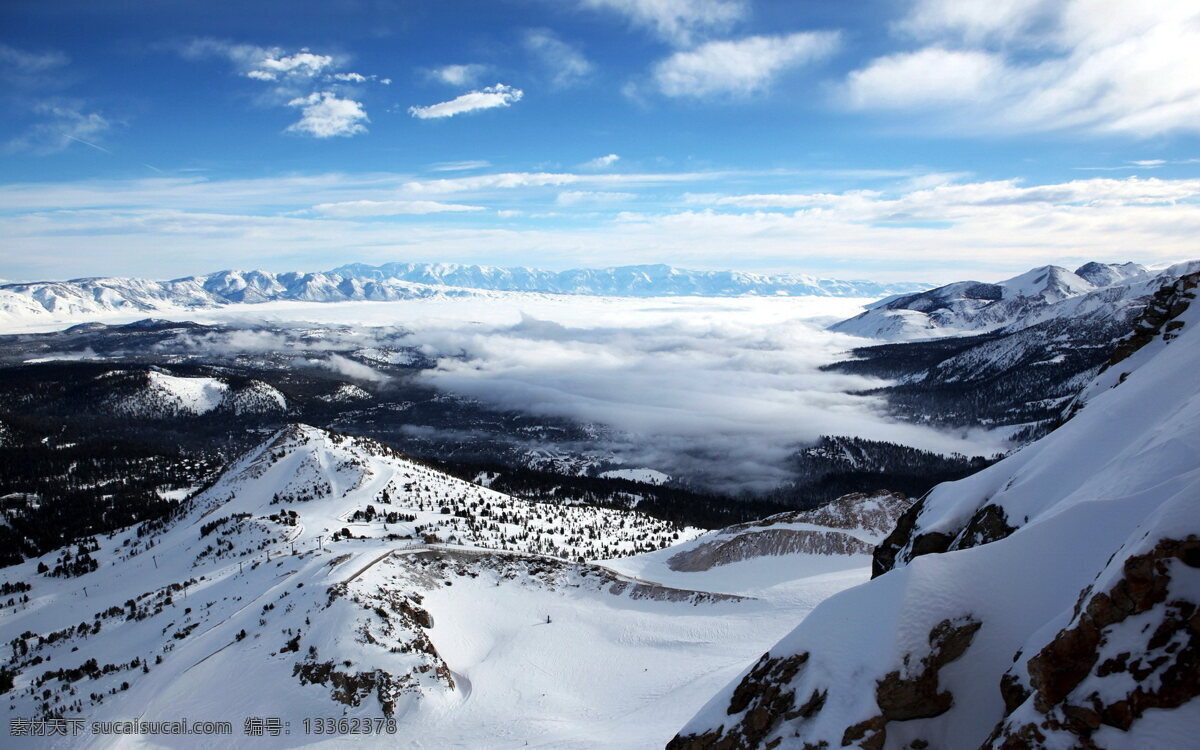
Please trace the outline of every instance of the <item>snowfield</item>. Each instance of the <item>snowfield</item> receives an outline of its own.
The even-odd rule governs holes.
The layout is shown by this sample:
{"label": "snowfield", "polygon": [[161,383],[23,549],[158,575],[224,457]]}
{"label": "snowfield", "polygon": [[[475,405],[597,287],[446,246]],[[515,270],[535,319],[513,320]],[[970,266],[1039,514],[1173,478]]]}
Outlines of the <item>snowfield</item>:
{"label": "snowfield", "polygon": [[[432,470],[374,442],[296,425],[282,431],[228,468],[214,484],[183,502],[173,517],[102,537],[2,570],[0,582],[30,581],[29,602],[4,605],[0,629],[15,687],[0,701],[9,719],[58,715],[96,720],[229,720],[239,741],[246,717],[276,717],[288,723],[290,734],[253,740],[265,747],[348,746],[349,740],[304,734],[304,717],[395,718],[399,734],[355,738],[355,744],[420,748],[621,748],[662,746],[705,700],[827,596],[867,579],[869,559],[863,555],[782,554],[758,560],[774,577],[729,576],[737,567],[672,575],[660,562],[673,544],[691,545],[701,533],[635,513],[519,500]],[[30,740],[37,747],[231,747],[230,738],[193,736],[87,737]]]}

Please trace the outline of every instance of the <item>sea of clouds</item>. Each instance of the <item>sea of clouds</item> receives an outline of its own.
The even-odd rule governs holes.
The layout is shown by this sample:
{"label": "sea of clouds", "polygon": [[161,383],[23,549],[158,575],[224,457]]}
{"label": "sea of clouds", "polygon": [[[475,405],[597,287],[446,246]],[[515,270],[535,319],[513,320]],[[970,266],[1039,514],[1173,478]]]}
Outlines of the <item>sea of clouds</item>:
{"label": "sea of clouds", "polygon": [[652,299],[570,298],[514,294],[452,300],[307,305],[292,303],[246,306],[204,313],[207,322],[240,325],[241,330],[189,335],[178,344],[194,351],[289,354],[296,366],[325,368],[367,385],[386,386],[387,376],[353,353],[371,347],[413,347],[436,365],[417,376],[440,391],[477,400],[490,407],[597,425],[595,443],[568,446],[577,451],[610,455],[629,467],[650,468],[726,490],[764,490],[788,480],[788,456],[823,435],[853,435],[944,452],[991,454],[1005,447],[1003,435],[977,430],[950,432],[890,419],[882,398],[855,394],[884,384],[881,380],[821,370],[866,341],[824,330],[830,322],[858,313],[864,300],[805,298]]}

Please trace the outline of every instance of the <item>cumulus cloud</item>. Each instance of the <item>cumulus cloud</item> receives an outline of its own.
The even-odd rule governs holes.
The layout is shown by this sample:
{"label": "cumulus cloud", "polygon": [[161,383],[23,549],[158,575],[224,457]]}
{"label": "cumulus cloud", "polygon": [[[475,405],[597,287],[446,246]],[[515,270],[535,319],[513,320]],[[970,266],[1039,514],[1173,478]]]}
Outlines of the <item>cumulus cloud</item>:
{"label": "cumulus cloud", "polygon": [[290,53],[282,48],[243,44],[209,38],[193,39],[178,50],[185,59],[197,60],[215,57],[230,61],[238,75],[267,85],[261,103],[276,106],[280,105],[301,110],[301,119],[287,127],[284,131],[318,138],[347,137],[367,132],[365,125],[369,120],[364,105],[354,92],[361,92],[360,84],[371,82],[390,84],[390,79],[344,70],[349,61],[345,56],[315,53],[306,47]]}
{"label": "cumulus cloud", "polygon": [[369,121],[362,104],[354,100],[341,98],[329,91],[322,91],[288,101],[288,106],[300,108],[302,113],[301,120],[287,127],[287,131],[309,135],[316,138],[323,138],[352,136],[367,131],[364,123]]}
{"label": "cumulus cloud", "polygon": [[975,50],[954,50],[937,47],[929,47],[917,51],[878,58],[862,69],[852,72],[846,81],[845,92],[848,103],[855,108],[905,109],[939,104],[970,103],[981,97],[989,98],[1011,85],[1004,61],[997,55]]}
{"label": "cumulus cloud", "polygon": [[917,0],[896,27],[897,34],[922,43],[916,49],[881,57],[850,73],[842,87],[842,101],[851,109],[909,111],[918,122],[954,132],[1077,130],[1149,137],[1167,133],[1200,131],[1200,79],[1179,73],[1200,68],[1200,4],[1170,0],[1112,3],[1096,0]]}
{"label": "cumulus cloud", "polygon": [[318,204],[313,207],[314,211],[323,215],[340,218],[398,215],[406,214],[417,215],[447,212],[466,212],[483,210],[483,207],[469,205],[417,200],[413,201],[384,201],[358,200],[350,201]]}
{"label": "cumulus cloud", "polygon": [[550,29],[535,29],[527,32],[523,40],[526,50],[536,57],[548,73],[553,85],[558,88],[564,88],[577,84],[588,76],[592,71],[594,66],[582,53],[559,38]]}
{"label": "cumulus cloud", "polygon": [[503,84],[498,84],[465,94],[448,101],[426,106],[412,106],[408,111],[414,117],[421,119],[430,119],[445,118],[475,111],[509,106],[522,98],[524,94],[522,90]]}
{"label": "cumulus cloud", "polygon": [[451,64],[426,71],[427,76],[432,79],[445,84],[457,87],[475,85],[483,74],[488,70],[488,66],[480,64]]}
{"label": "cumulus cloud", "polygon": [[768,88],[776,76],[785,70],[826,58],[838,49],[840,36],[835,32],[801,32],[783,36],[753,36],[738,40],[709,42],[694,49],[677,52],[656,65],[652,73],[656,84],[663,94],[673,97],[707,97],[717,95],[741,96],[760,92]]}
{"label": "cumulus cloud", "polygon": [[581,8],[614,12],[624,16],[632,25],[649,30],[668,42],[681,45],[691,44],[698,37],[727,30],[747,14],[747,3],[743,0],[576,0]]}

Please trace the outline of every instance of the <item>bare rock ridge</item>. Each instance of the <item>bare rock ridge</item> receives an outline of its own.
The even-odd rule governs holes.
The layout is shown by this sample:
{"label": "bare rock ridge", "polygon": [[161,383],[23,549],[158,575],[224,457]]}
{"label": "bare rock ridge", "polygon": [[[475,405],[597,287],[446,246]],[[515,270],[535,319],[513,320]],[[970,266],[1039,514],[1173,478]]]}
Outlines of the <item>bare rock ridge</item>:
{"label": "bare rock ridge", "polygon": [[878,539],[894,526],[896,520],[912,502],[902,495],[886,492],[849,494],[814,510],[785,512],[757,521],[734,525],[705,536],[668,558],[666,564],[672,571],[695,572],[754,558],[795,554],[830,555],[871,555]]}

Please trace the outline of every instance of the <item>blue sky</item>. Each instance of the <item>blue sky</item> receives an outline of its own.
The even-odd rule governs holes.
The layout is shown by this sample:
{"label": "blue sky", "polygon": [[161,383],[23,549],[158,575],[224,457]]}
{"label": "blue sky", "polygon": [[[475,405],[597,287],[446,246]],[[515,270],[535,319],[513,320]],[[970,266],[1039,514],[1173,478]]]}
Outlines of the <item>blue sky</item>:
{"label": "blue sky", "polygon": [[0,278],[27,279],[103,275],[177,276],[226,268],[325,269],[350,261],[445,261],[556,268],[658,262],[690,267],[809,272],[821,275],[940,281],[966,277],[993,279],[1050,261],[1069,265],[1090,259],[1165,262],[1200,256],[1200,0],[862,0],[855,2],[748,0],[466,0],[201,3],[166,0],[113,2],[8,0],[0,10],[0,223]]}

